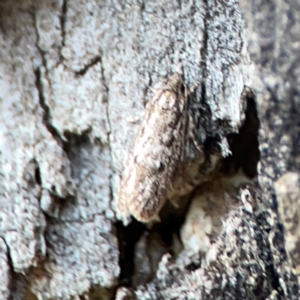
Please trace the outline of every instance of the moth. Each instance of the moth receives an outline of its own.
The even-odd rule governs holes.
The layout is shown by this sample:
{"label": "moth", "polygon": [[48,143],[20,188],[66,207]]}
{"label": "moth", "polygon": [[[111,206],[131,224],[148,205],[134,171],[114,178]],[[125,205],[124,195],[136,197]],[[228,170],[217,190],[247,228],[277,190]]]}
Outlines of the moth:
{"label": "moth", "polygon": [[[118,213],[125,216],[132,215],[138,220],[144,222],[148,222],[158,218],[158,213],[168,198],[172,201],[172,195],[179,194],[176,190],[185,189],[181,181],[178,174],[185,174],[183,164],[185,153],[185,148],[188,137],[192,131],[190,127],[192,123],[188,113],[188,91],[180,74],[175,74],[169,78],[161,89],[157,90],[154,96],[147,104],[145,111],[144,117],[137,132],[132,148],[129,153],[125,166],[118,193],[116,203]],[[191,187],[194,183],[187,183]]]}

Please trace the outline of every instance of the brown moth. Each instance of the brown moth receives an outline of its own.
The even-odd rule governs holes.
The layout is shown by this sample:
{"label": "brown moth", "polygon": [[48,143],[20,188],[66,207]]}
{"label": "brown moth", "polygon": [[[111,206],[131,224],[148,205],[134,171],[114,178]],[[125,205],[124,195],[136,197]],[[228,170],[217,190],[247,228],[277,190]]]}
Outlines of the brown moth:
{"label": "brown moth", "polygon": [[146,107],[145,114],[139,129],[138,130],[131,150],[127,159],[117,197],[117,210],[120,214],[125,216],[132,215],[137,219],[144,222],[148,222],[158,218],[158,213],[173,190],[173,185],[176,185],[176,170],[184,152],[185,136],[188,130],[187,98],[187,90],[183,82],[181,75],[175,74],[169,79],[164,87],[157,91]]}

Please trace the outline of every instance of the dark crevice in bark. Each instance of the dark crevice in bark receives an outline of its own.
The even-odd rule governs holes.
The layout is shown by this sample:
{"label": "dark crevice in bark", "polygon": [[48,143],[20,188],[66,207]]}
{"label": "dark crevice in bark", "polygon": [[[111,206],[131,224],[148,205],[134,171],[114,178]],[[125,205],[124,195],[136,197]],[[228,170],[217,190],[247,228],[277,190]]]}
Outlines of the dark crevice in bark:
{"label": "dark crevice in bark", "polygon": [[75,170],[82,170],[82,165],[81,167],[82,162],[80,153],[82,148],[91,148],[92,146],[92,142],[90,141],[89,134],[91,132],[91,128],[89,128],[79,134],[78,134],[68,131],[64,131],[63,134],[66,140],[66,141],[63,145],[63,149],[71,163],[71,174],[72,178],[78,178],[80,174],[76,174]]}
{"label": "dark crevice in bark", "polygon": [[81,69],[75,72],[75,75],[78,76],[84,76],[89,69],[95,65],[99,63],[101,63],[101,56],[99,56],[101,55],[97,56],[92,59]]}
{"label": "dark crevice in bark", "polygon": [[256,102],[254,94],[247,97],[247,107],[245,113],[245,119],[244,123],[240,129],[238,133],[233,133],[228,135],[227,138],[232,154],[223,160],[222,165],[221,172],[230,175],[232,175],[241,169],[245,175],[252,179],[258,175],[257,166],[260,159],[260,155],[258,137],[258,133],[260,125],[257,112],[256,106]]}
{"label": "dark crevice in bark", "polygon": [[24,180],[27,184],[29,188],[34,188],[36,184],[41,185],[41,177],[40,172],[39,165],[36,159],[31,159],[27,164],[25,168],[24,167],[23,176]]}
{"label": "dark crevice in bark", "polygon": [[[166,253],[176,254],[172,251],[174,235],[180,240],[179,233],[181,227],[185,219],[185,217],[190,200],[183,201],[180,209],[174,207],[171,203],[167,202],[163,208],[159,215],[161,219],[161,221],[154,224],[150,227],[134,219],[132,221],[128,226],[124,226],[122,222],[117,222],[116,224],[120,255],[119,261],[119,265],[121,269],[121,272],[119,280],[119,286],[133,287],[132,279],[136,270],[140,266],[136,266],[134,261],[135,255],[135,248],[137,243],[145,232],[147,232],[147,239],[146,243],[157,242],[163,245]],[[142,283],[145,284],[152,280],[155,275],[156,269],[148,276],[147,281]],[[157,268],[158,267],[151,264],[151,267]]]}
{"label": "dark crevice in bark", "polygon": [[38,185],[41,185],[42,182],[41,179],[40,169],[38,165],[37,166],[35,170],[35,180]]}
{"label": "dark crevice in bark", "polygon": [[[64,144],[63,143],[63,139],[60,134],[58,130],[52,124],[51,119],[52,121],[51,110],[49,106],[46,101],[44,94],[44,88],[42,80],[42,75],[41,68],[38,68],[34,70],[36,87],[38,92],[38,96],[40,105],[44,112],[43,118],[43,122],[47,129],[58,143],[60,145]],[[32,10],[31,15],[33,19],[33,25],[35,29],[37,41],[36,39],[36,46],[40,54],[42,60],[42,64],[45,70],[46,77],[49,83],[50,88],[52,86],[51,85],[48,78],[48,74],[46,57],[45,56],[46,54],[44,50],[40,48],[39,43],[39,39],[40,39],[38,30],[37,25],[36,14],[35,10]]]}
{"label": "dark crevice in bark", "polygon": [[58,130],[52,125],[51,120],[52,119],[51,114],[51,110],[49,106],[47,104],[45,99],[43,90],[42,77],[40,68],[39,68],[34,71],[35,73],[36,81],[36,85],[38,92],[40,105],[44,112],[43,117],[43,122],[47,129],[51,134],[56,141],[61,145],[64,143],[63,139],[60,134]]}
{"label": "dark crevice in bark", "polygon": [[2,239],[6,246],[7,252],[7,259],[10,271],[10,278],[9,288],[10,294],[8,299],[11,300],[13,299],[13,295],[15,294],[14,288],[15,282],[13,282],[14,273],[15,273],[14,271],[12,259],[10,254],[10,250],[8,245],[4,237],[0,236],[1,240]]}
{"label": "dark crevice in bark", "polygon": [[207,58],[208,44],[208,24],[209,20],[208,1],[206,0],[204,0],[205,8],[204,26],[203,35],[203,44],[200,50],[201,56],[201,63],[203,71],[202,72],[202,79],[203,81],[201,85],[202,85],[201,96],[202,96],[202,100],[203,102],[206,97],[205,79],[207,76],[206,72],[207,68],[207,64],[206,60]]}
{"label": "dark crevice in bark", "polygon": [[66,28],[67,16],[68,4],[68,0],[63,0],[61,8],[60,22],[61,32],[61,46],[59,51],[59,55],[60,63],[63,63],[64,57],[62,53],[62,50],[65,45],[66,35]]}
{"label": "dark crevice in bark", "polygon": [[66,46],[65,45],[65,43],[66,31],[65,31],[67,19],[68,0],[63,0],[62,6],[62,10],[60,20],[61,25],[62,39],[62,47]]}
{"label": "dark crevice in bark", "polygon": [[146,225],[140,222],[133,220],[128,226],[124,226],[122,222],[117,222],[116,224],[119,247],[120,256],[119,257],[119,265],[121,270],[119,280],[119,286],[131,287],[132,283],[132,277],[134,273],[134,252],[136,243],[139,239],[146,229]]}
{"label": "dark crevice in bark", "polygon": [[[174,234],[179,237],[180,229],[185,219],[186,211],[187,213],[188,203],[179,208],[174,207],[169,201],[164,207],[160,213],[161,222],[154,224],[152,231],[157,232],[160,238],[165,245],[167,249],[172,247],[173,241],[173,236]],[[187,199],[187,203],[189,202]]]}

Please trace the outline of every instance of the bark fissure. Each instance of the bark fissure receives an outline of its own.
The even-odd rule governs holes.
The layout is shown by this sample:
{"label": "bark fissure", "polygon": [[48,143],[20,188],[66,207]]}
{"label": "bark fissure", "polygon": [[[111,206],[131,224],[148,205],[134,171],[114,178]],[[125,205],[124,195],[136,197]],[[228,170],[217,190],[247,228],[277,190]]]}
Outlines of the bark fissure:
{"label": "bark fissure", "polygon": [[99,63],[102,64],[101,59],[101,55],[98,55],[96,56],[89,61],[91,62],[89,62],[81,69],[75,72],[76,75],[79,76],[84,76],[89,69]]}
{"label": "bark fissure", "polygon": [[227,136],[231,153],[227,158],[225,158],[222,164],[221,171],[226,174],[230,175],[236,172],[240,169],[247,176],[252,179],[256,177],[258,173],[257,170],[257,166],[260,159],[260,152],[259,147],[258,136],[260,125],[260,120],[259,122],[256,106],[256,102],[255,97],[253,93],[252,93],[245,98],[246,103],[245,120],[238,133],[232,133]]}
{"label": "bark fissure", "polygon": [[64,47],[65,46],[66,32],[67,13],[68,9],[68,0],[63,0],[62,7],[61,15],[60,20],[62,36],[62,47]]}
{"label": "bark fissure", "polygon": [[35,69],[36,83],[36,87],[38,92],[40,105],[43,110],[44,113],[43,118],[43,122],[46,127],[56,141],[61,145],[64,143],[62,138],[58,130],[52,125],[51,120],[51,110],[49,106],[47,105],[43,92],[43,88],[41,72],[40,68]]}
{"label": "bark fissure", "polygon": [[[43,122],[47,129],[56,141],[63,147],[64,140],[61,135],[59,131],[52,123],[51,109],[50,108],[46,101],[45,95],[44,94],[44,90],[42,74],[41,67],[39,67],[34,70],[36,87],[38,92],[39,103],[44,112],[43,117]],[[40,37],[37,23],[36,12],[34,8],[32,13],[31,13],[33,21],[33,25],[35,30],[36,36],[36,46],[40,55],[42,60],[42,64],[45,72],[45,76],[48,82],[50,88],[51,90],[51,83],[49,79],[47,64],[46,53],[39,45]]]}

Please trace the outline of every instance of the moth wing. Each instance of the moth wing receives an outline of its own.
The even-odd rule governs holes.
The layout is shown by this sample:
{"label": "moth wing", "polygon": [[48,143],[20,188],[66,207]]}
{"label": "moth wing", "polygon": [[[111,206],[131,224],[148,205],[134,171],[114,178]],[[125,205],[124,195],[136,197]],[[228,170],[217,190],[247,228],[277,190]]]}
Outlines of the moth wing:
{"label": "moth wing", "polygon": [[117,199],[117,209],[124,214],[131,214],[141,221],[150,221],[156,217],[166,198],[176,166],[182,154],[186,119],[186,115],[185,111],[186,101],[184,94],[173,90],[162,90],[157,92],[155,96],[147,106],[144,118],[136,136],[132,149],[129,154],[120,187]]}

